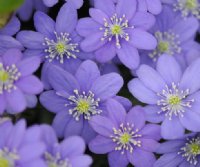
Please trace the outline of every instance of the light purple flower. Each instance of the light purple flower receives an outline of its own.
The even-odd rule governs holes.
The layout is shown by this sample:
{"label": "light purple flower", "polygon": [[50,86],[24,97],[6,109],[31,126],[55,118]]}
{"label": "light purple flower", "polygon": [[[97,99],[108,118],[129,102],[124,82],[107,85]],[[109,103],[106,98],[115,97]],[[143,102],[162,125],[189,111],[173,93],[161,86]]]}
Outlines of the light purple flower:
{"label": "light purple flower", "polygon": [[28,50],[24,54],[34,56],[38,56],[44,61],[51,62],[59,64],[62,64],[69,59],[75,59],[77,58],[82,59],[86,59],[92,55],[87,53],[87,54],[82,52],[79,47],[79,43],[81,39],[75,31],[75,29],[77,22],[77,12],[73,5],[65,4],[60,10],[56,19],[56,22],[47,15],[39,11],[35,13],[34,17],[34,21],[35,27],[38,32],[30,31],[22,31],[18,33],[17,38]]}
{"label": "light purple flower", "polygon": [[87,60],[82,63],[79,67],[77,71],[73,77],[73,75],[57,66],[52,65],[49,69],[47,73],[48,79],[53,90],[47,91],[41,94],[40,101],[45,108],[52,112],[56,113],[56,117],[55,117],[53,122],[53,126],[57,133],[58,137],[67,137],[71,135],[78,135],[82,136],[85,140],[87,142],[93,138],[95,134],[91,127],[89,126],[88,121],[92,116],[101,114],[105,114],[104,107],[106,100],[115,96],[123,85],[123,79],[119,74],[115,73],[106,74],[101,76],[99,70],[97,66],[93,61]]}
{"label": "light purple flower", "polygon": [[139,64],[139,58],[138,49],[151,50],[155,48],[157,43],[155,38],[149,33],[147,31],[155,22],[154,16],[149,13],[145,12],[137,12],[137,4],[136,0],[119,0],[116,6],[111,0],[95,0],[94,7],[89,10],[90,18],[84,18],[79,20],[77,27],[77,32],[85,38],[81,43],[81,47],[84,51],[89,52],[94,51],[96,58],[100,63],[104,63],[109,61],[117,55],[123,64],[129,68],[132,69],[136,68]]}
{"label": "light purple flower", "polygon": [[[64,0],[68,3],[71,4],[77,9],[81,8],[83,4],[84,1],[82,0]],[[46,6],[51,7],[58,3],[58,0],[43,0],[43,1]]]}
{"label": "light purple flower", "polygon": [[20,29],[20,21],[16,18],[18,17],[13,16],[8,23],[4,27],[0,29],[0,55],[4,54],[8,49],[11,49],[16,48],[22,50],[23,48],[22,44],[14,38],[12,36],[16,34]]}
{"label": "light purple flower", "polygon": [[158,123],[162,122],[161,127],[161,134],[163,138],[170,139],[174,139],[183,136],[185,129],[195,132],[200,132],[200,115],[199,111],[200,101],[200,81],[198,77],[200,72],[200,58],[194,62],[183,72],[174,57],[167,55],[162,55],[158,60],[157,64],[156,69],[146,65],[142,65],[136,72],[138,77],[129,82],[128,86],[129,90],[133,95],[135,97],[142,102],[148,104],[145,108],[146,117],[149,122]]}
{"label": "light purple flower", "polygon": [[38,69],[40,62],[39,58],[35,57],[23,59],[23,56],[20,50],[14,49],[10,49],[1,57],[0,58],[0,116],[6,110],[7,112],[11,114],[15,114],[23,111],[27,106],[31,105],[32,100],[36,100],[33,96],[40,93],[43,89],[43,86],[39,79],[32,74]]}
{"label": "light purple flower", "polygon": [[43,156],[43,159],[46,165],[44,166],[47,167],[88,167],[91,165],[92,161],[91,157],[87,155],[84,154],[85,148],[85,143],[83,139],[81,137],[77,136],[71,136],[65,139],[61,142],[58,141],[55,133],[52,127],[45,125],[40,126],[43,133],[42,134],[42,138],[45,144],[46,144],[46,148],[45,152]]}
{"label": "light purple flower", "polygon": [[134,107],[127,113],[122,105],[115,100],[111,99],[107,101],[108,117],[102,116],[94,116],[89,123],[92,127],[99,135],[89,143],[89,149],[93,152],[97,154],[108,154],[109,167],[115,167],[117,166],[122,167],[126,167],[129,162],[136,167],[152,167],[156,159],[153,153],[159,145],[157,141],[161,138],[160,133],[160,125],[149,124],[145,125],[145,116],[142,107]]}
{"label": "light purple flower", "polygon": [[198,29],[198,21],[194,18],[191,17],[186,20],[181,19],[181,18],[180,14],[176,13],[170,8],[164,4],[163,8],[162,13],[157,16],[156,17],[156,22],[155,24],[150,31],[151,31],[155,38],[157,39],[158,43],[157,48],[152,51],[146,51],[141,53],[142,56],[144,60],[143,63],[146,63],[150,65],[155,66],[157,60],[159,56],[163,54],[167,54],[175,57],[177,61],[181,64],[182,68],[186,68],[188,64],[190,61],[190,57],[193,57],[191,50],[198,50],[200,49],[200,45],[194,41],[195,39],[196,33]]}
{"label": "light purple flower", "polygon": [[41,132],[39,127],[38,126],[34,126],[30,128],[26,129],[26,124],[24,120],[19,120],[14,126],[10,121],[6,121],[2,123],[0,123],[0,135],[1,133],[0,142],[0,165],[3,167],[18,167],[16,166],[23,167],[45,167],[43,161],[41,157],[43,154],[45,150],[45,146],[43,142],[41,140]]}
{"label": "light purple flower", "polygon": [[176,166],[183,167],[199,167],[200,165],[200,134],[198,133],[194,133],[192,134],[188,134],[179,139],[167,141],[161,144],[159,148],[155,151],[159,154],[163,154],[156,162],[154,165],[154,167],[178,167]]}

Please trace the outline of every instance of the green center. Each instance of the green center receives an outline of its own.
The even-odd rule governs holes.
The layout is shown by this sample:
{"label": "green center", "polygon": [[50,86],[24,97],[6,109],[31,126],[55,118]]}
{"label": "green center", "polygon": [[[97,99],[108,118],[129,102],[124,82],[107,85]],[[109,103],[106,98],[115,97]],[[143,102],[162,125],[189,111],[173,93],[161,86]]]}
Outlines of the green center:
{"label": "green center", "polygon": [[0,157],[0,167],[9,167],[9,161],[7,159]]}
{"label": "green center", "polygon": [[113,35],[117,35],[121,34],[122,29],[121,28],[119,25],[113,25],[113,27],[111,29]]}
{"label": "green center", "polygon": [[196,155],[200,154],[200,145],[195,143],[194,143],[190,145],[190,152],[194,155]]}
{"label": "green center", "polygon": [[169,104],[173,105],[177,105],[181,103],[181,100],[178,96],[174,95],[175,96],[171,96],[169,99]]}
{"label": "green center", "polygon": [[6,82],[9,78],[9,74],[5,71],[0,71],[0,81],[2,82]]}
{"label": "green center", "polygon": [[191,9],[193,9],[197,7],[197,0],[187,0],[185,4],[186,8]]}
{"label": "green center", "polygon": [[52,163],[47,166],[49,167],[56,167],[58,166],[54,163]]}
{"label": "green center", "polygon": [[81,113],[87,113],[89,109],[90,105],[88,102],[89,101],[84,100],[80,100],[77,105],[77,110]]}
{"label": "green center", "polygon": [[120,138],[120,140],[122,144],[126,144],[129,143],[129,142],[131,138],[130,134],[126,133],[124,133]]}
{"label": "green center", "polygon": [[160,41],[162,42],[159,42],[158,46],[158,50],[162,53],[164,53],[168,51],[169,49],[169,43],[164,41]]}
{"label": "green center", "polygon": [[66,47],[64,43],[60,42],[56,44],[56,50],[59,54],[63,54],[65,51]]}

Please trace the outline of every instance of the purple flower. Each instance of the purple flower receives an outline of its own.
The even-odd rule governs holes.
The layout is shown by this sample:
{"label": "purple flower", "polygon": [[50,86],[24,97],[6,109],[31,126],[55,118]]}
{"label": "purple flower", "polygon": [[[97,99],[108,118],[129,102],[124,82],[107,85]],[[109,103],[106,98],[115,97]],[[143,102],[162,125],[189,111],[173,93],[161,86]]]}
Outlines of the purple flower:
{"label": "purple flower", "polygon": [[58,137],[67,137],[71,135],[79,135],[83,137],[87,142],[93,138],[95,134],[91,127],[89,126],[88,121],[94,115],[104,114],[104,105],[107,99],[114,97],[119,91],[123,84],[123,79],[119,74],[115,73],[106,74],[101,76],[98,68],[96,64],[89,60],[82,63],[74,76],[66,71],[57,66],[52,65],[49,69],[47,75],[51,86],[54,89],[43,93],[40,97],[40,101],[45,108],[52,112],[56,113],[56,116],[53,122],[53,126],[57,133]]}
{"label": "purple flower", "polygon": [[16,48],[22,50],[23,48],[22,44],[14,38],[12,36],[16,34],[20,29],[20,22],[14,15],[9,22],[4,27],[0,29],[0,55],[4,54],[8,49]]}
{"label": "purple flower", "polygon": [[45,163],[45,167],[88,167],[91,165],[92,161],[91,157],[88,157],[90,156],[84,154],[85,149],[85,145],[84,141],[81,137],[75,136],[71,136],[67,138],[60,143],[58,141],[55,133],[51,126],[43,125],[41,127],[43,133],[42,134],[42,138],[44,142],[46,145],[46,149],[44,154],[43,157]]}
{"label": "purple flower", "polygon": [[31,105],[30,102],[36,98],[33,97],[35,94],[39,94],[43,89],[43,86],[39,79],[32,74],[36,71],[39,66],[40,61],[39,58],[35,57],[23,59],[22,54],[20,50],[14,49],[10,49],[1,57],[0,58],[0,115],[6,110],[7,112],[11,114],[15,114],[23,111],[27,106]]}
{"label": "purple flower", "polygon": [[162,55],[158,60],[156,70],[151,67],[146,65],[142,65],[136,72],[138,77],[129,82],[128,86],[131,93],[140,101],[149,105],[145,107],[146,117],[149,122],[157,123],[162,122],[161,127],[161,134],[163,138],[170,139],[174,139],[183,136],[185,129],[196,132],[200,132],[200,115],[199,110],[200,100],[200,81],[198,77],[200,70],[200,58],[194,62],[183,72],[174,57],[167,55]]}
{"label": "purple flower", "polygon": [[186,58],[190,59],[191,58],[193,53],[189,52],[190,51],[194,49],[198,49],[200,48],[199,44],[195,44],[194,39],[199,26],[197,20],[191,17],[186,20],[181,19],[181,16],[178,14],[173,12],[172,9],[166,6],[163,6],[163,10],[161,14],[156,17],[156,22],[154,26],[151,30],[158,42],[157,48],[152,51],[146,51],[142,53],[142,57],[146,57],[144,58],[150,60],[144,63],[153,64],[154,67],[159,56],[163,54],[167,54],[173,56],[175,56],[176,60],[181,64],[182,68],[186,67],[188,63]]}
{"label": "purple flower", "polygon": [[81,51],[79,47],[79,42],[81,39],[75,31],[75,29],[77,22],[77,12],[73,5],[67,4],[62,6],[59,12],[55,23],[49,16],[44,13],[40,12],[36,12],[34,16],[34,21],[35,27],[38,32],[30,31],[22,31],[18,33],[17,38],[28,50],[25,53],[26,55],[37,56],[41,57],[42,61],[55,62],[58,64],[62,64],[69,59],[74,59],[79,58],[83,59],[87,58],[92,54],[86,54]]}
{"label": "purple flower", "polygon": [[137,12],[136,8],[137,4],[136,0],[119,0],[116,5],[110,0],[95,0],[94,8],[91,8],[89,12],[91,17],[92,18],[84,18],[79,20],[77,27],[77,32],[82,36],[86,38],[81,42],[81,47],[85,52],[90,52],[94,51],[97,60],[101,63],[107,62],[113,58],[117,55],[123,64],[129,68],[132,69],[136,68],[139,64],[139,58],[138,49],[151,50],[155,48],[157,43],[155,38],[145,30],[149,29],[153,25],[155,20],[154,16],[146,12]]}
{"label": "purple flower", "polygon": [[98,136],[89,143],[89,149],[93,152],[99,154],[108,154],[108,159],[110,167],[117,167],[115,166],[126,167],[130,161],[135,167],[152,166],[156,159],[153,153],[151,153],[155,151],[159,144],[157,141],[160,139],[160,126],[152,124],[145,125],[145,116],[142,107],[134,107],[127,113],[122,105],[116,101],[112,99],[108,100],[106,107],[108,111],[108,117],[100,116],[95,116],[91,119],[90,124],[94,130],[98,133]]}
{"label": "purple flower", "polygon": [[195,133],[197,134],[188,134],[179,139],[175,140],[172,140],[162,143],[158,149],[157,148],[157,153],[162,154],[163,154],[156,162],[154,165],[154,167],[178,167],[176,166],[183,167],[199,167],[200,165],[200,137],[199,133]]}
{"label": "purple flower", "polygon": [[41,157],[45,150],[45,146],[43,142],[41,140],[41,134],[40,127],[36,126],[26,129],[26,124],[24,120],[20,120],[14,125],[9,121],[4,122],[0,124],[0,132],[1,136],[0,141],[0,165],[3,167],[18,167],[16,166],[23,167],[44,167],[43,164]]}
{"label": "purple flower", "polygon": [[[68,3],[71,4],[77,9],[81,8],[83,4],[83,0],[64,0]],[[58,3],[58,0],[43,0],[44,4],[49,7],[51,7]]]}

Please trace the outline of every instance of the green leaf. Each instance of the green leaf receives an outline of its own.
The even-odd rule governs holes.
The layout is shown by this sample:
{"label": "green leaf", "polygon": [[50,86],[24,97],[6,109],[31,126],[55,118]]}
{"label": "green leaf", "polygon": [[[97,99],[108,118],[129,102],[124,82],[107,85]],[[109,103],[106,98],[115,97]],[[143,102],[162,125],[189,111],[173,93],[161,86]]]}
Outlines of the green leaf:
{"label": "green leaf", "polygon": [[10,18],[11,14],[12,13],[3,13],[5,14],[1,13],[0,14],[0,29],[4,27],[6,25]]}
{"label": "green leaf", "polygon": [[6,13],[14,11],[17,9],[23,4],[24,0],[0,0],[0,13]]}

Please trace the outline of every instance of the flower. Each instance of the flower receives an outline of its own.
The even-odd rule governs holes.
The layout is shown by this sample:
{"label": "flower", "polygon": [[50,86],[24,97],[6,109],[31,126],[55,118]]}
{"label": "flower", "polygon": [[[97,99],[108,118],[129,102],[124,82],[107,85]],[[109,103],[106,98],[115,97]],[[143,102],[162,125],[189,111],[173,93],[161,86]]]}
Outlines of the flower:
{"label": "flower", "polygon": [[38,94],[43,90],[43,86],[39,79],[32,74],[32,73],[36,71],[39,66],[40,60],[36,57],[29,58],[23,59],[22,54],[19,49],[10,49],[1,57],[0,58],[0,116],[5,110],[10,114],[15,114],[21,112],[29,105],[28,102],[32,96]]}
{"label": "flower", "polygon": [[190,166],[191,167],[198,167],[200,164],[200,137],[199,133],[195,133],[193,134],[189,134],[185,135],[181,138],[180,139],[172,140],[162,143],[156,152],[160,154],[164,154],[155,162],[154,167],[162,167],[167,165],[169,167],[181,166],[186,167]]}
{"label": "flower", "polygon": [[23,48],[22,44],[14,38],[12,36],[16,34],[20,29],[20,21],[16,18],[18,17],[13,16],[8,23],[4,27],[0,29],[0,55],[4,54],[8,49],[12,49],[14,48],[22,50]]}
{"label": "flower", "polygon": [[84,141],[81,137],[77,136],[71,136],[65,139],[61,142],[59,143],[57,139],[56,135],[52,127],[47,125],[42,125],[41,128],[42,132],[42,137],[43,141],[46,145],[46,149],[44,155],[43,154],[43,159],[46,165],[46,167],[80,167],[80,166],[84,167],[88,167],[91,165],[92,161],[91,157],[88,157],[90,156],[84,154],[85,149],[85,145]]}
{"label": "flower", "polygon": [[34,23],[35,27],[38,32],[30,31],[22,31],[18,33],[17,38],[27,49],[25,54],[31,56],[38,56],[44,61],[51,62],[59,64],[63,64],[68,59],[74,59],[79,58],[84,59],[91,55],[82,52],[79,47],[79,42],[81,39],[75,31],[75,29],[77,22],[77,12],[73,5],[66,4],[62,6],[59,12],[55,23],[49,16],[44,13],[39,11],[35,13],[34,18]]}
{"label": "flower", "polygon": [[[77,9],[81,8],[83,4],[83,0],[64,0],[68,3],[71,4]],[[58,3],[58,0],[43,0],[44,4],[49,7],[51,7]]]}
{"label": "flower", "polygon": [[155,38],[157,39],[158,43],[157,48],[152,51],[146,51],[140,54],[144,57],[149,60],[146,63],[150,65],[155,66],[158,58],[160,56],[163,54],[167,54],[175,57],[177,61],[181,64],[182,68],[186,68],[188,63],[189,62],[191,58],[193,53],[189,52],[195,49],[199,50],[200,47],[199,44],[195,43],[195,36],[198,29],[198,22],[196,19],[192,18],[191,17],[186,20],[181,19],[179,14],[173,12],[173,10],[169,7],[165,5],[163,5],[163,9],[162,13],[157,16],[156,17],[156,22],[155,24],[150,31],[151,31]]}
{"label": "flower", "polygon": [[126,167],[130,161],[135,167],[139,167],[152,166],[156,159],[153,153],[151,153],[155,151],[159,144],[157,141],[160,139],[160,126],[152,124],[145,125],[145,116],[142,107],[134,107],[127,113],[122,105],[115,100],[111,99],[107,101],[106,107],[108,111],[108,117],[102,116],[94,116],[89,123],[96,132],[98,133],[97,137],[92,140],[89,144],[89,149],[93,152],[99,154],[108,154],[108,159],[110,167],[117,167],[115,166]]}
{"label": "flower", "polygon": [[45,151],[45,147],[44,143],[40,140],[41,134],[40,128],[37,126],[31,127],[26,129],[26,124],[24,120],[19,120],[14,126],[10,121],[6,121],[0,124],[1,141],[0,144],[0,166],[3,167],[28,166],[27,167],[35,166],[40,167],[44,167],[43,164],[41,157]]}
{"label": "flower", "polygon": [[97,66],[93,61],[87,60],[82,63],[79,67],[75,75],[73,75],[57,66],[52,65],[49,69],[47,73],[48,79],[53,90],[46,91],[40,95],[40,101],[45,108],[51,112],[57,113],[52,125],[57,133],[58,137],[67,137],[71,135],[78,135],[82,136],[85,140],[87,142],[96,135],[95,134],[90,126],[89,127],[88,121],[95,115],[103,114],[104,112],[103,106],[107,99],[114,97],[119,91],[123,84],[123,79],[119,74],[115,73],[106,74],[101,76],[99,70]]}
{"label": "flower", "polygon": [[162,122],[161,127],[161,134],[163,138],[168,139],[173,139],[178,138],[183,136],[185,129],[196,132],[200,131],[200,118],[199,107],[200,103],[199,98],[200,81],[198,78],[200,71],[200,58],[194,62],[183,72],[174,57],[167,55],[162,55],[158,60],[157,64],[156,69],[151,68],[151,67],[146,65],[142,65],[136,72],[138,77],[129,82],[128,87],[130,92],[139,100],[144,103],[149,104],[145,109],[146,116],[148,121],[156,123]]}
{"label": "flower", "polygon": [[81,48],[86,52],[95,52],[96,59],[101,63],[107,62],[114,58],[117,54],[121,61],[124,65],[131,69],[137,68],[139,64],[139,58],[138,49],[151,50],[155,48],[157,43],[155,38],[145,30],[149,29],[153,25],[155,20],[153,15],[146,12],[137,12],[136,8],[137,4],[136,0],[119,0],[116,6],[112,1],[104,0],[95,0],[94,8],[91,8],[89,12],[91,18],[84,18],[79,20],[77,27],[77,32],[85,38],[81,43]]}

